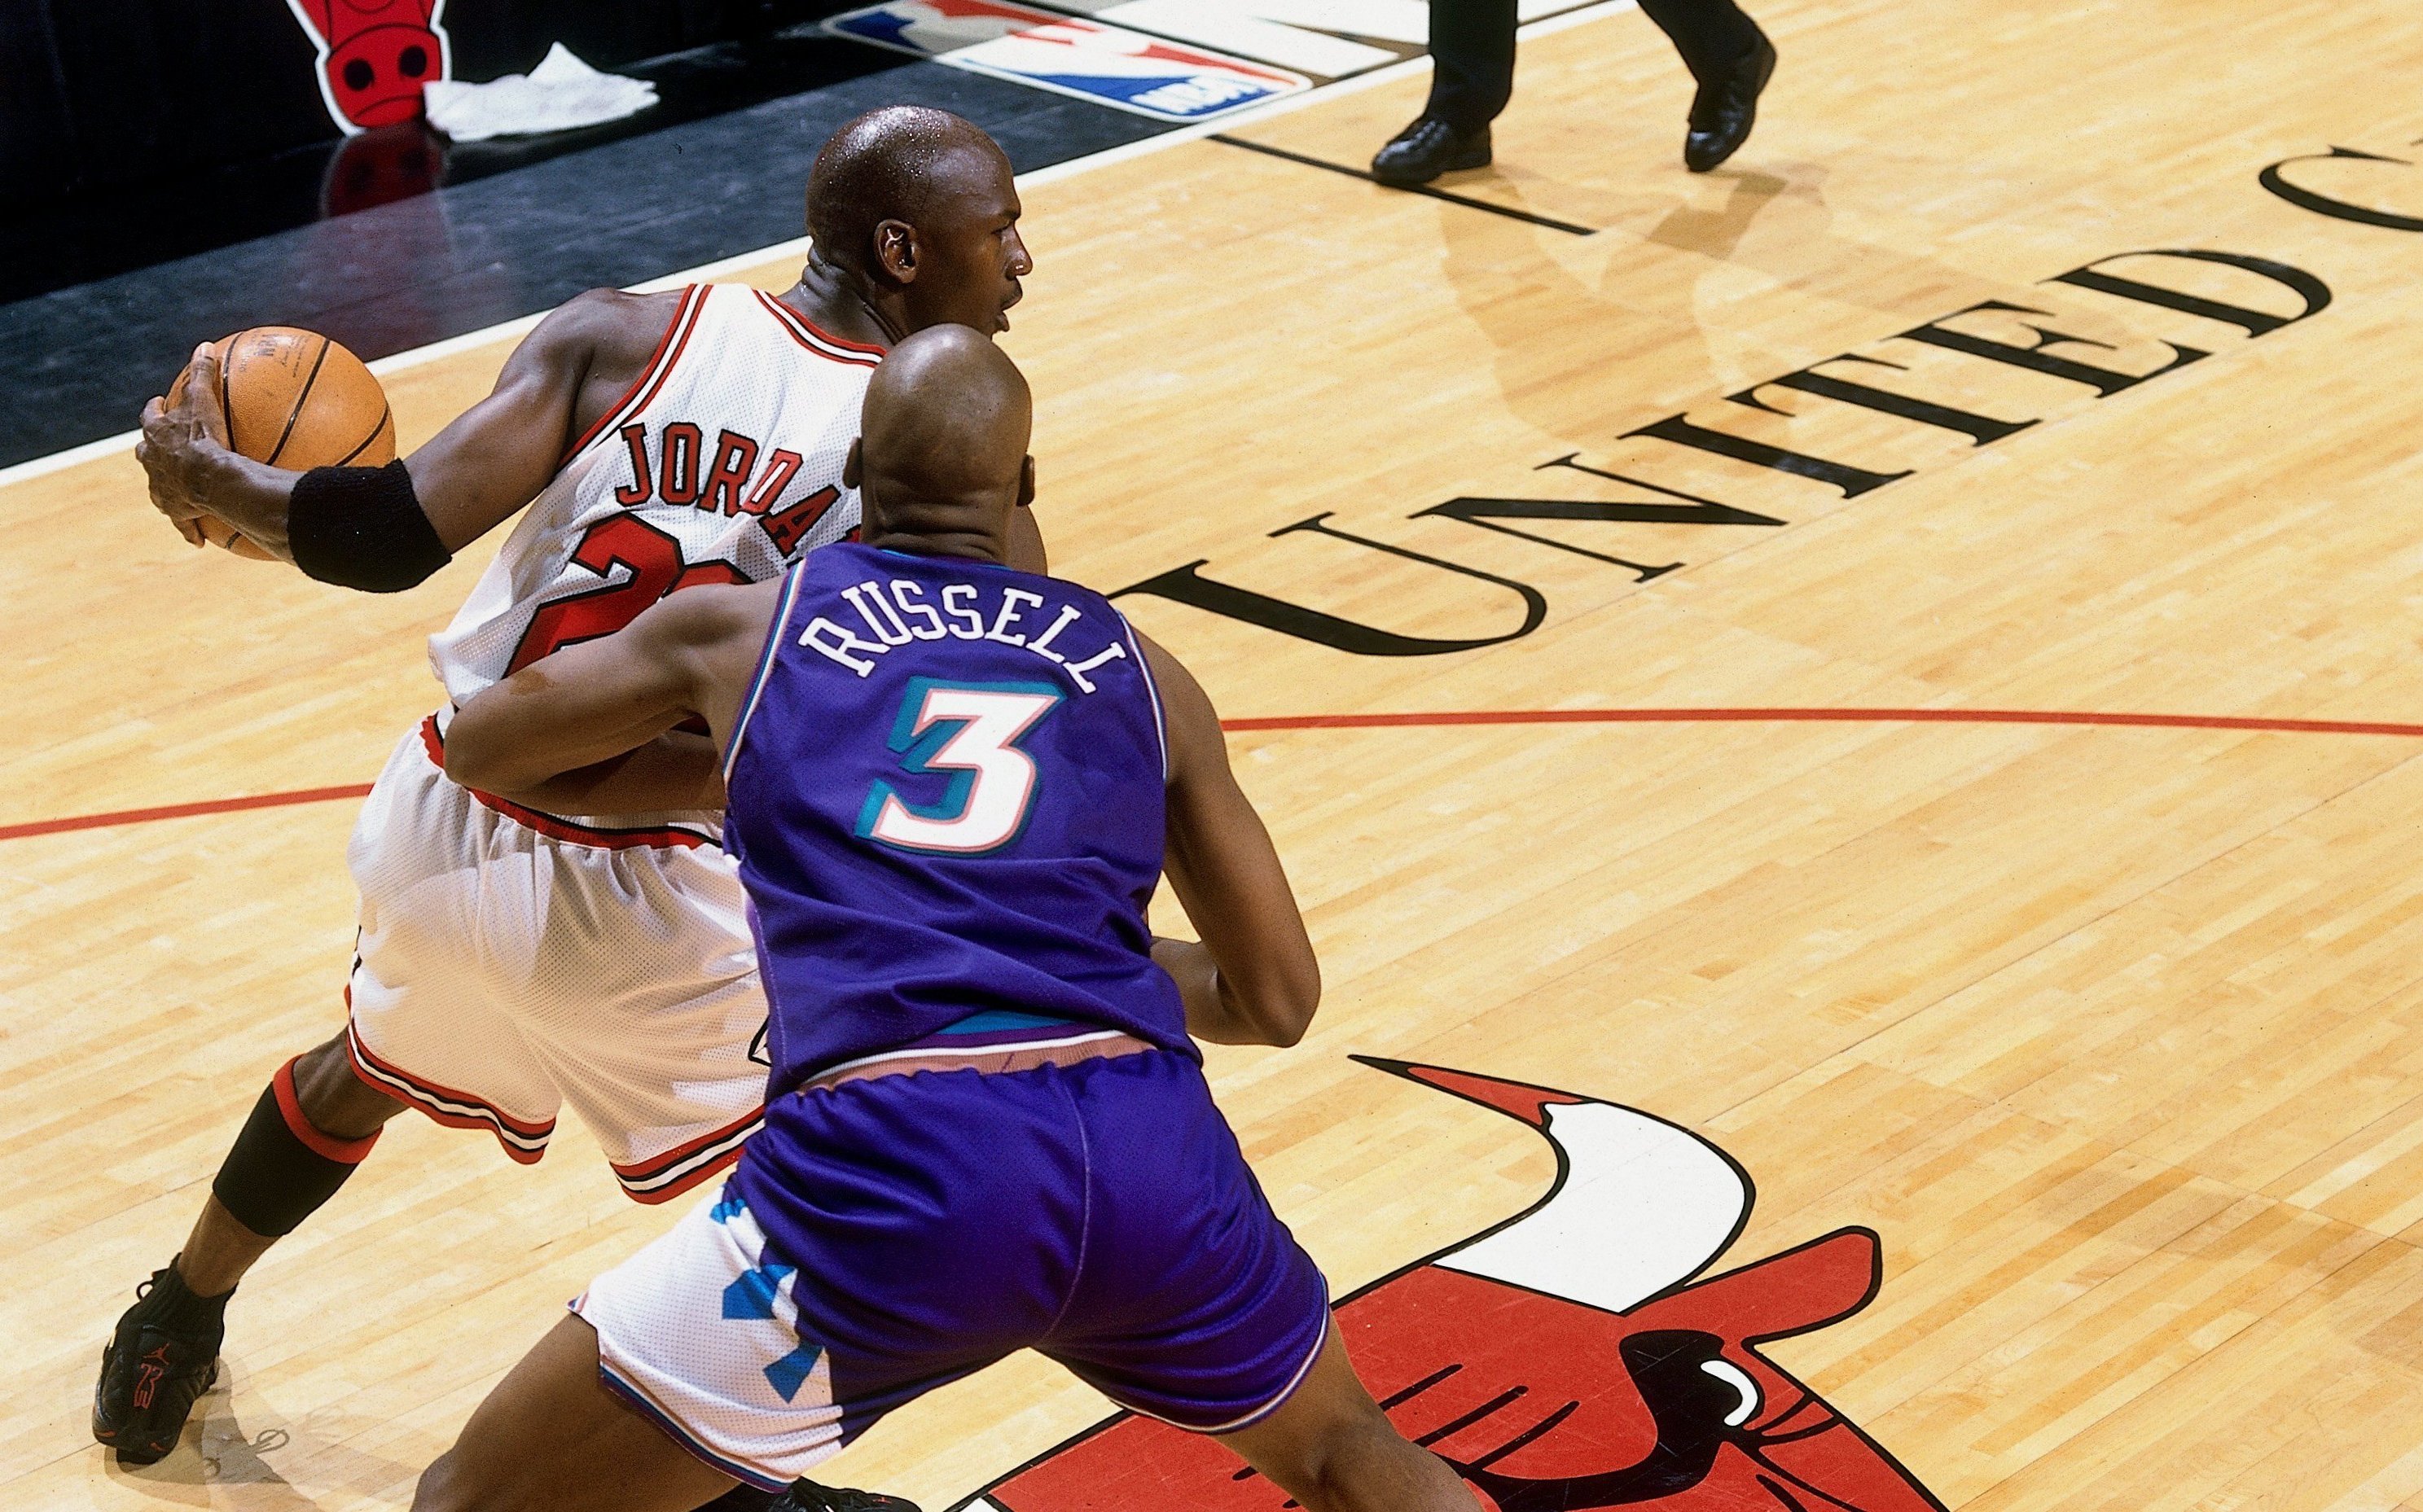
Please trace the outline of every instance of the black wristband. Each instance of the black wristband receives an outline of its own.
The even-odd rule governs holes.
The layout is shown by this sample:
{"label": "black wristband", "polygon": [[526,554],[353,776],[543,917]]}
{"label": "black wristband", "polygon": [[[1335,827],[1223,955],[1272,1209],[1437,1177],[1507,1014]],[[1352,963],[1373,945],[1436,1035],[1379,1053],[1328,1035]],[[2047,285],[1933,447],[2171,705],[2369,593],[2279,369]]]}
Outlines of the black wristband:
{"label": "black wristband", "polygon": [[399,460],[378,468],[326,466],[308,470],[294,484],[289,506],[288,543],[296,566],[316,580],[372,592],[395,592],[416,587],[451,559],[420,504],[404,464]]}

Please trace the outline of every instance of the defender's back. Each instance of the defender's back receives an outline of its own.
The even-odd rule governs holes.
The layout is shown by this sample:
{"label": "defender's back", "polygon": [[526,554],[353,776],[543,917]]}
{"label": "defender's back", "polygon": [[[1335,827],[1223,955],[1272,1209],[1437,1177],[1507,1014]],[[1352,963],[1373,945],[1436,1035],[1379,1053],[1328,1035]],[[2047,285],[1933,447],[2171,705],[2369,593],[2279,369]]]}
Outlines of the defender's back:
{"label": "defender's back", "polygon": [[794,570],[728,757],[728,834],[752,901],[770,1012],[771,1094],[857,1057],[908,1044],[988,1012],[1103,1027],[1193,1055],[1176,986],[1150,959],[1146,912],[1163,864],[1165,762],[1158,700],[1140,645],[1116,608],[1091,590],[983,561],[891,552],[846,543],[814,554]]}

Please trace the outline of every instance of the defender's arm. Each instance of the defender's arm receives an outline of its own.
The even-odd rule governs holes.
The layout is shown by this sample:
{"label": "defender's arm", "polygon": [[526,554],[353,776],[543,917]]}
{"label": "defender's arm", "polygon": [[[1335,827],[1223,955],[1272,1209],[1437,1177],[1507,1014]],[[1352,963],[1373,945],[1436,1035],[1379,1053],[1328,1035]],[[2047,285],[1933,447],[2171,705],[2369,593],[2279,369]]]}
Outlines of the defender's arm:
{"label": "defender's arm", "polygon": [[710,737],[676,728],[624,754],[527,784],[509,795],[515,801],[552,813],[605,816],[663,813],[670,811],[720,810],[725,802],[719,752]]}
{"label": "defender's arm", "polygon": [[[459,550],[518,511],[547,483],[578,430],[576,422],[611,403],[613,383],[636,377],[670,313],[671,295],[637,296],[594,290],[550,313],[508,357],[493,391],[404,461],[420,509],[447,554]],[[292,561],[288,513],[301,472],[268,466],[231,451],[218,395],[218,362],[206,346],[196,353],[177,404],[154,398],[145,408],[137,457],[147,470],[153,502],[192,543],[202,543],[196,519],[214,514],[274,555]]]}
{"label": "defender's arm", "polygon": [[1166,874],[1202,943],[1155,938],[1152,955],[1177,981],[1185,1003],[1189,1032],[1218,1043],[1292,1045],[1303,1037],[1322,994],[1319,965],[1279,858],[1264,826],[1234,780],[1216,713],[1205,693],[1180,664],[1156,644],[1140,637],[1162,697],[1171,766],[1167,794]]}
{"label": "defender's arm", "polygon": [[[618,633],[560,649],[479,694],[461,709],[446,731],[447,774],[463,785],[536,805],[594,813],[720,805],[717,753],[725,746],[779,602],[784,583],[780,579],[743,587],[696,587],[661,599]],[[706,719],[715,739],[658,739],[693,716]]]}

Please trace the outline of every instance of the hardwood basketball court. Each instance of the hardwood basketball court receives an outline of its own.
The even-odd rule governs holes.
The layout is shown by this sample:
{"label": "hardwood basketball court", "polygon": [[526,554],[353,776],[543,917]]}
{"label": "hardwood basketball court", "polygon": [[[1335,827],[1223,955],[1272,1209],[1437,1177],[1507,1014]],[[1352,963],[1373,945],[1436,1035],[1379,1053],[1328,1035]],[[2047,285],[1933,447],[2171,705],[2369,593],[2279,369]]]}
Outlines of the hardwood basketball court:
{"label": "hardwood basketball court", "polygon": [[[2205,0],[2062,7],[1766,0],[1782,62],[1750,147],[1705,180],[1677,161],[1687,81],[1654,27],[1621,10],[1530,39],[1494,171],[1442,182],[1459,200],[1385,191],[1346,173],[1418,106],[1418,74],[1030,184],[1026,235],[1039,265],[1007,343],[1037,388],[1042,518],[1059,571],[1106,591],[1203,676],[1305,901],[1330,984],[1322,1020],[1294,1050],[1212,1050],[1216,1090],[1275,1203],[1344,1294],[1495,1225],[1541,1198],[1558,1161],[1524,1122],[1347,1059],[1360,1053],[1558,1089],[1670,1119],[1732,1156],[1757,1201],[1713,1275],[1859,1225],[1881,1239],[1882,1289],[1854,1316],[1763,1347],[1952,1508],[2423,1508],[2423,448],[2422,24],[2401,6]],[[87,1393],[110,1320],[181,1238],[229,1138],[277,1062],[335,1031],[352,918],[344,796],[85,826],[56,821],[363,784],[436,696],[420,652],[485,561],[484,545],[411,594],[368,599],[178,543],[122,451],[0,485],[14,546],[0,566],[19,735],[1,749],[5,1136],[6,1507],[390,1507],[568,1297],[673,1219],[625,1201],[572,1119],[541,1166],[515,1167],[485,1138],[401,1119],[346,1192],[254,1272],[230,1310],[226,1378],[176,1456],[127,1473],[87,1441]],[[895,1414],[829,1474],[948,1507],[1103,1417],[1101,1396],[1024,1357]],[[509,337],[387,372],[407,449],[485,389]],[[797,272],[787,256],[740,275],[774,290]]]}

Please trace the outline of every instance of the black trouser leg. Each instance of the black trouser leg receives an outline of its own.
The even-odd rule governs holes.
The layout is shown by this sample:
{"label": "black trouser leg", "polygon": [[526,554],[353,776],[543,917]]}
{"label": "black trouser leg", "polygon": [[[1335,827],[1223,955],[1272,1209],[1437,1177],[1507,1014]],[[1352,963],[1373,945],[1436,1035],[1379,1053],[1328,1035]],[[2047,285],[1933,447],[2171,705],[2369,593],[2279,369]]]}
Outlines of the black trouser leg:
{"label": "black trouser leg", "polygon": [[1695,77],[1703,81],[1722,73],[1752,51],[1763,34],[1733,0],[1639,0],[1640,9],[1669,36]]}
{"label": "black trouser leg", "polygon": [[[1500,115],[1512,95],[1515,53],[1516,0],[1430,0],[1430,48],[1434,63],[1433,82],[1424,114],[1448,122],[1461,132],[1472,132]],[[1720,74],[1752,50],[1762,33],[1733,0],[1639,0],[1641,9],[1671,38],[1694,77],[1702,80]]]}
{"label": "black trouser leg", "polygon": [[1424,114],[1445,121],[1461,133],[1471,133],[1492,121],[1506,107],[1512,87],[1515,52],[1516,0],[1431,0],[1430,44],[1434,66],[1433,80]]}

